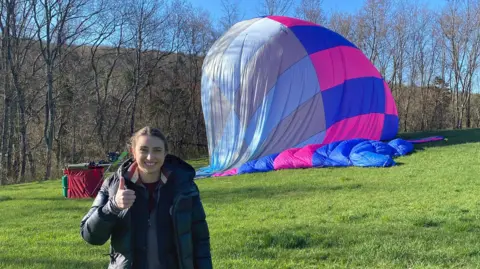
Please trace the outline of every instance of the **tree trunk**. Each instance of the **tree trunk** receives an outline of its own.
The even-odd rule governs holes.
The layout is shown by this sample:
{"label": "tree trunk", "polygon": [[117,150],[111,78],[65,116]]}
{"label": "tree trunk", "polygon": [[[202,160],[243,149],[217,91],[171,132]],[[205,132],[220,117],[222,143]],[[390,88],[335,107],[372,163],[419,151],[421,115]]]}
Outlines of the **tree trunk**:
{"label": "tree trunk", "polygon": [[16,142],[15,126],[16,118],[16,102],[12,102],[10,107],[10,111],[9,113],[11,117],[10,116],[9,127],[9,134],[7,142],[7,164],[6,162],[7,173],[9,177],[16,176],[12,172],[14,171],[13,166],[13,147]]}
{"label": "tree trunk", "polygon": [[53,71],[52,64],[48,62],[47,67],[47,83],[48,89],[47,89],[46,112],[46,125],[45,132],[46,154],[46,168],[45,173],[44,180],[48,180],[51,176],[52,158],[52,150],[54,131],[54,127],[55,113],[53,95]]}
{"label": "tree trunk", "polygon": [[472,94],[468,93],[466,107],[466,128],[471,128],[471,95]]}
{"label": "tree trunk", "polygon": [[31,151],[27,151],[29,152],[27,154],[30,167],[30,170],[31,180],[34,180],[36,176],[36,170],[35,161],[33,157],[33,155]]}
{"label": "tree trunk", "polygon": [[23,181],[25,176],[26,167],[27,143],[27,134],[25,118],[25,100],[23,90],[19,89],[19,87],[16,87],[17,89],[18,107],[19,115],[19,119],[20,147],[20,166],[19,181]]}
{"label": "tree trunk", "polygon": [[[408,117],[410,102],[410,93],[407,93],[407,98],[405,111],[404,120],[404,132],[407,132],[408,130],[407,126],[408,122]],[[408,90],[406,87],[405,89],[408,91]]]}
{"label": "tree trunk", "polygon": [[2,135],[1,144],[0,167],[0,185],[6,184],[5,179],[6,181],[7,171],[8,167],[6,166],[7,148],[7,139],[9,135],[8,128],[9,121],[10,119],[9,115],[10,109],[10,103],[8,85],[8,81],[9,80],[5,79],[4,84],[5,88],[3,114],[3,118]]}
{"label": "tree trunk", "polygon": [[139,27],[138,32],[139,37],[138,37],[136,53],[136,62],[134,77],[134,83],[133,87],[134,87],[133,101],[131,118],[130,127],[130,134],[133,134],[135,131],[135,120],[136,108],[138,96],[139,84],[140,82],[142,53],[143,42],[142,31],[142,26],[140,23]]}
{"label": "tree trunk", "polygon": [[23,89],[21,88],[17,72],[18,68],[13,66],[13,62],[11,62],[11,55],[9,55],[13,80],[16,94],[17,98],[18,108],[18,126],[20,137],[19,141],[20,155],[20,169],[17,180],[20,182],[23,182],[25,175],[26,168],[27,150],[27,135],[25,115],[25,94]]}
{"label": "tree trunk", "polygon": [[137,89],[135,89],[134,92],[133,102],[131,115],[130,124],[130,134],[132,135],[135,131],[135,114],[136,110],[137,96]]}
{"label": "tree trunk", "polygon": [[72,113],[73,117],[72,126],[73,124],[73,136],[72,147],[71,158],[70,162],[73,163],[77,162],[76,161],[76,126],[77,126],[76,113]]}

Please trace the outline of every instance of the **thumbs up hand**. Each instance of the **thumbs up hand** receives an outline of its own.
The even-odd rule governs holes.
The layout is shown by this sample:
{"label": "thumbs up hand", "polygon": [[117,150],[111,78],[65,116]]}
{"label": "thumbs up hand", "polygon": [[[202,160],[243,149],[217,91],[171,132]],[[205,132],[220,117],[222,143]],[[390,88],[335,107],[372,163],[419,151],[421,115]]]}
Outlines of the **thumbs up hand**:
{"label": "thumbs up hand", "polygon": [[118,208],[122,210],[130,208],[133,204],[136,198],[135,193],[133,190],[127,189],[125,187],[125,181],[123,177],[121,177],[119,181],[119,184],[117,192],[115,196],[115,202]]}

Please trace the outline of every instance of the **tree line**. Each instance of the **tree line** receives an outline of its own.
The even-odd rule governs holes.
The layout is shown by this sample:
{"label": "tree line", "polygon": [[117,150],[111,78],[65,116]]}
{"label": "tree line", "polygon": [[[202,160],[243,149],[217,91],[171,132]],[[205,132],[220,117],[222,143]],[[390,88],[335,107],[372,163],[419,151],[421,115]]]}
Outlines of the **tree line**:
{"label": "tree line", "polygon": [[[0,0],[0,58],[1,96],[0,185],[59,177],[65,164],[106,159],[107,152],[125,150],[127,140],[133,131],[145,125],[158,126],[166,133],[172,152],[185,158],[204,156],[208,153],[200,98],[202,58],[214,42],[236,22],[245,19],[245,8],[241,1],[221,0],[222,13],[217,20],[204,8],[193,7],[187,0],[64,0]],[[480,38],[480,4],[475,0],[446,1],[440,9],[429,9],[415,1],[367,0],[357,13],[346,13],[325,10],[322,0],[302,0],[299,4],[286,0],[262,0],[256,8],[257,15],[285,15],[299,17],[325,26],[343,35],[361,49],[379,70],[389,84],[397,104],[401,131],[412,131],[480,127],[480,98],[476,92],[479,84],[478,65]]]}

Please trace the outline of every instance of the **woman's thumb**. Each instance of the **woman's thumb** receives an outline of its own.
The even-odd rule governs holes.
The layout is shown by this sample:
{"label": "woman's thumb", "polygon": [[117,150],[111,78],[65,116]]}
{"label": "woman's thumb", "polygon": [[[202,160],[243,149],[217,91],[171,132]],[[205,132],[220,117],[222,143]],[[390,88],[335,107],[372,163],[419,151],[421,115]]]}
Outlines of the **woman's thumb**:
{"label": "woman's thumb", "polygon": [[125,181],[123,177],[120,177],[118,189],[120,190],[124,190],[125,188]]}

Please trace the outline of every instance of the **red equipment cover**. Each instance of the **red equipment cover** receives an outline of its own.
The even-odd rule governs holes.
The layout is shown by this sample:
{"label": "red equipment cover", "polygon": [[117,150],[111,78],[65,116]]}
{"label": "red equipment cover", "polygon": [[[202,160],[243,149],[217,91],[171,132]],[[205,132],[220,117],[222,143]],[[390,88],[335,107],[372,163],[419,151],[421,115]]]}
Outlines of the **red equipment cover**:
{"label": "red equipment cover", "polygon": [[102,180],[104,171],[104,167],[90,167],[87,169],[76,169],[68,168],[70,169],[65,169],[64,174],[66,174],[68,178],[68,198],[86,198],[90,197],[95,198],[102,184]]}

